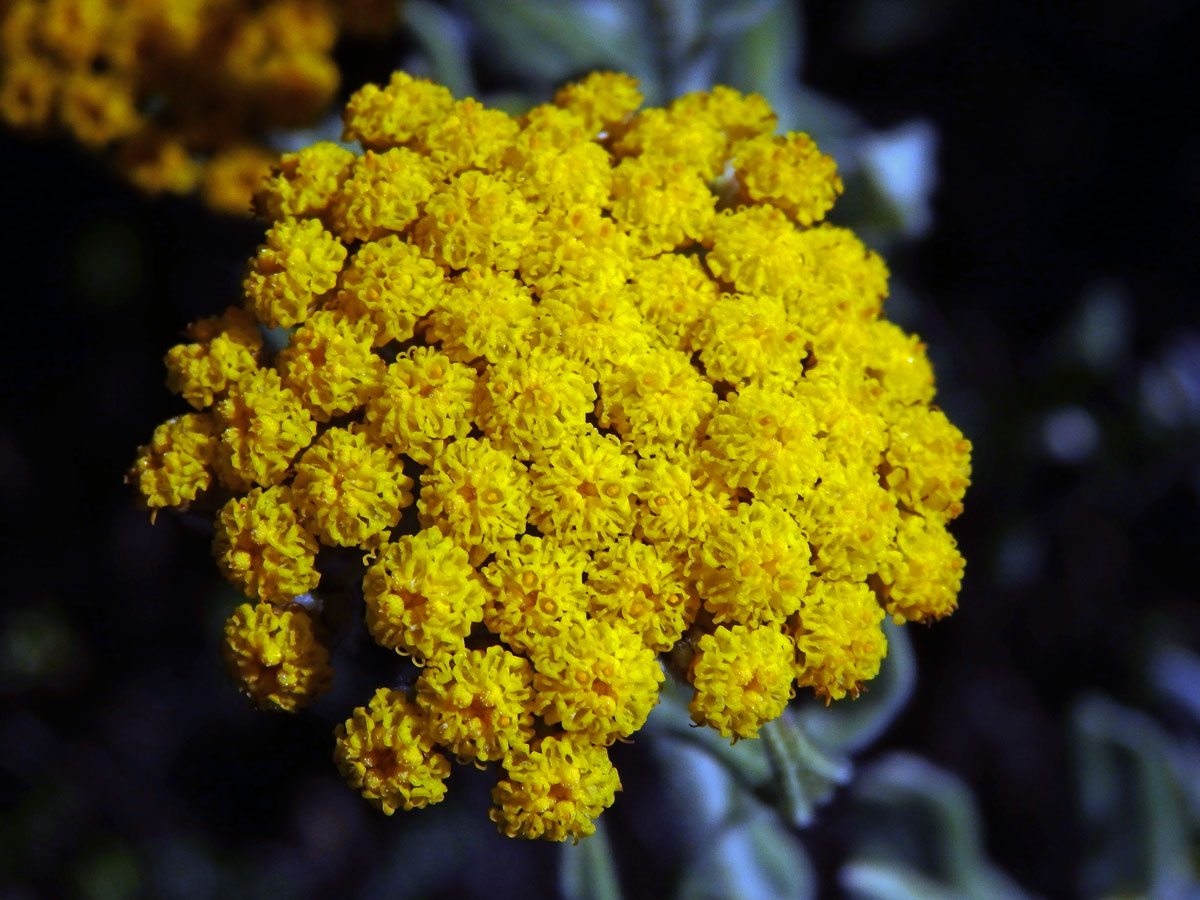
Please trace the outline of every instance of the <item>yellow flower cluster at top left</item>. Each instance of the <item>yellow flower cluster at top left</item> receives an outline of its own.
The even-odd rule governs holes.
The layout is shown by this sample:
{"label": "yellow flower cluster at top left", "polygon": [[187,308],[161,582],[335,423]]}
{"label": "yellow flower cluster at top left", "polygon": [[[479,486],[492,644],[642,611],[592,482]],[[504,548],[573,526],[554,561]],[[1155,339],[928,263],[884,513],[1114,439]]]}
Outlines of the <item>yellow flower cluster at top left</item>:
{"label": "yellow flower cluster at top left", "polygon": [[371,35],[392,26],[397,4],[391,0],[8,0],[0,4],[0,120],[24,132],[64,131],[85,147],[110,153],[118,169],[135,185],[150,193],[200,191],[210,207],[241,215],[249,213],[251,197],[277,157],[262,141],[268,131],[310,124],[332,101],[340,78],[330,52],[342,29]]}
{"label": "yellow flower cluster at top left", "polygon": [[[251,599],[226,625],[226,659],[240,687],[260,706],[295,709],[329,684],[325,643],[337,618],[321,613],[321,547],[359,548],[365,559],[362,625],[377,644],[421,668],[410,690],[382,684],[337,731],[335,759],[346,780],[386,814],[441,801],[451,761],[499,769],[491,816],[505,835],[559,840],[587,835],[621,784],[607,748],[643,727],[668,669],[692,687],[691,718],[733,740],[754,738],[802,687],[828,701],[854,696],[877,672],[888,645],[880,623],[935,620],[954,610],[964,562],[949,531],[970,478],[970,444],[937,406],[925,345],[882,317],[887,269],[850,231],[822,221],[843,187],[833,162],[803,133],[780,134],[765,99],[720,87],[647,110],[632,77],[598,72],[517,118],[403,73],[357,91],[346,108],[344,137],[362,152],[323,142],[284,156],[256,201],[270,228],[244,276],[242,305],[191,327],[188,341],[167,353],[168,382],[194,409],[159,426],[129,474],[149,509],[190,505],[217,513],[213,550],[223,574]],[[288,330],[287,346],[272,355],[263,345],[259,326]]]}

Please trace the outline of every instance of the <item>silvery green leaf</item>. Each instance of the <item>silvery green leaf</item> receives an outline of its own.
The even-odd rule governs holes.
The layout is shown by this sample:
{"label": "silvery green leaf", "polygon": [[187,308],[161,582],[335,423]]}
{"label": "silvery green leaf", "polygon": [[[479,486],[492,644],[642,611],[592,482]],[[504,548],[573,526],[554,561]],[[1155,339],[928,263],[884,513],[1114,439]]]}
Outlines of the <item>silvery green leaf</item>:
{"label": "silvery green leaf", "polygon": [[939,884],[934,880],[902,866],[883,862],[853,862],[843,867],[839,874],[839,882],[848,895],[856,900],[963,900],[962,893]]}
{"label": "silvery green leaf", "polygon": [[621,900],[620,884],[604,820],[596,820],[596,831],[576,844],[563,844],[559,870],[561,891],[566,900]]}
{"label": "silvery green leaf", "polygon": [[472,73],[464,26],[452,13],[426,0],[409,0],[402,7],[403,21],[425,51],[432,79],[445,85],[457,99],[476,95],[477,90]]}
{"label": "silvery green leaf", "polygon": [[847,783],[852,775],[852,765],[844,755],[827,750],[813,740],[798,717],[786,709],[781,715],[760,728],[759,737],[773,770],[768,788],[774,795],[776,808],[788,823],[798,827],[810,825],[815,817],[816,808],[828,802],[836,788]]}
{"label": "silvery green leaf", "polygon": [[549,83],[557,83],[595,68],[615,68],[638,76],[652,72],[652,49],[637,26],[636,4],[607,0],[600,2],[551,2],[547,0],[464,0],[465,6],[489,43],[494,44],[495,56],[530,77]]}
{"label": "silvery green leaf", "polygon": [[802,845],[778,819],[762,810],[746,819],[731,823],[713,837],[703,853],[693,856],[675,897],[681,900],[808,900],[816,897],[816,880],[809,860]]}

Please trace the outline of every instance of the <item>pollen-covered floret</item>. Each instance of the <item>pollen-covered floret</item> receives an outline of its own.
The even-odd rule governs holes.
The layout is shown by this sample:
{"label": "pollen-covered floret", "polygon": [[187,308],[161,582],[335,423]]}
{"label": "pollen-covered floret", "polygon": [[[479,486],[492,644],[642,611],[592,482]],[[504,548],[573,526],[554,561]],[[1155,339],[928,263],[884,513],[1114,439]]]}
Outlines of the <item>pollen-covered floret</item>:
{"label": "pollen-covered floret", "polygon": [[231,307],[221,316],[199,320],[190,326],[187,332],[193,343],[175,345],[163,359],[167,368],[167,386],[173,392],[179,394],[196,409],[207,408],[232,385],[249,376],[257,366],[257,355],[262,345],[262,339],[253,317],[240,308]]}
{"label": "pollen-covered floret", "polygon": [[269,486],[280,482],[288,475],[292,460],[315,437],[316,427],[311,415],[291,390],[284,388],[275,369],[259,369],[230,388],[227,395],[213,406],[220,440],[215,459],[216,470],[223,483],[235,490],[248,490],[252,484]]}
{"label": "pollen-covered floret", "polygon": [[488,589],[488,598],[483,619],[488,628],[515,649],[524,652],[532,652],[544,644],[558,640],[569,625],[584,618],[587,610],[587,596],[583,582],[583,573],[589,562],[589,556],[580,549],[562,544],[550,538],[523,535],[517,539],[504,542],[497,550],[492,561],[480,570]]}
{"label": "pollen-covered floret", "polygon": [[328,651],[314,633],[312,621],[304,610],[297,608],[279,608],[261,601],[256,606],[246,603],[237,608],[226,623],[222,653],[227,669],[242,693],[257,707],[292,712],[307,705],[330,687],[333,674]]}
{"label": "pollen-covered floret", "polygon": [[714,632],[701,637],[688,675],[696,691],[689,706],[694,722],[711,726],[724,736],[735,739],[756,737],[760,726],[780,715],[793,693],[795,647],[777,622],[755,627],[743,625],[719,626]]}
{"label": "pollen-covered floret", "polygon": [[634,459],[623,451],[620,443],[613,435],[601,435],[593,431],[573,436],[531,466],[530,521],[545,534],[567,544],[588,549],[597,548],[620,535],[631,533],[634,522],[632,499],[636,485]]}
{"label": "pollen-covered floret", "polygon": [[[317,646],[316,633],[354,656],[368,640],[411,660],[392,659],[391,682],[339,729],[336,757],[346,780],[387,813],[440,801],[450,759],[501,771],[492,817],[506,835],[560,840],[588,835],[620,783],[604,748],[643,727],[667,672],[693,686],[692,719],[738,741],[782,714],[797,684],[829,702],[858,696],[888,649],[880,621],[932,620],[954,609],[964,565],[946,525],[960,512],[971,446],[935,406],[933,374],[922,343],[883,318],[888,270],[849,230],[821,222],[842,186],[833,163],[799,132],[776,136],[776,117],[763,97],[718,87],[645,110],[632,77],[596,72],[518,118],[403,73],[354,93],[344,114],[346,147],[325,142],[278,157],[269,177],[258,147],[214,130],[204,174],[233,202],[252,191],[270,230],[244,281],[242,307],[196,324],[167,357],[169,385],[198,411],[162,424],[129,473],[144,506],[218,510],[213,551],[225,576],[263,606],[239,626],[239,662],[260,697],[275,690],[265,653]],[[257,10],[228,53],[237,78],[254,78],[259,36],[321,47],[336,33],[319,0],[277,0]],[[188,171],[172,172],[171,135],[155,132],[127,156],[149,182],[187,182]],[[318,60],[288,57],[269,69],[295,75],[296,110],[327,87]],[[210,0],[159,22],[195,54],[209,46],[199,17]],[[37,119],[45,98],[34,89],[25,100],[0,92],[0,114]],[[55,40],[86,56],[105,42],[58,26]],[[348,614],[361,573],[363,615]],[[17,29],[0,29],[0,42],[22,41]]]}
{"label": "pollen-covered floret", "polygon": [[433,462],[423,477],[418,509],[423,527],[435,525],[458,544],[468,549],[474,562],[478,562],[499,547],[502,542],[523,533],[530,507],[530,491],[526,469],[510,452],[494,447],[488,439],[465,438],[448,445]]}
{"label": "pollen-covered floret", "polygon": [[291,502],[291,489],[285,485],[266,489],[256,488],[243,497],[235,497],[228,501],[218,514],[213,542],[213,554],[221,571],[229,581],[242,590],[252,599],[282,604],[315,588],[321,576],[314,567],[318,544],[312,533],[301,524]]}
{"label": "pollen-covered floret", "polygon": [[466,437],[472,428],[476,394],[476,375],[473,369],[430,347],[413,347],[398,356],[387,369],[378,391],[367,404],[364,419],[371,436],[427,466],[449,443]]}
{"label": "pollen-covered floret", "polygon": [[307,317],[317,298],[333,288],[347,253],[346,248],[315,219],[284,219],[274,224],[267,233],[267,242],[261,245],[244,282],[248,310],[270,327],[290,327],[301,322]]}
{"label": "pollen-covered floret", "polygon": [[445,781],[451,767],[445,756],[434,750],[432,738],[427,734],[425,718],[421,711],[399,691],[379,688],[367,707],[356,708],[353,716],[336,729],[334,759],[341,774],[352,788],[359,790],[367,801],[387,815],[391,815],[398,809],[411,810],[439,802],[445,797]]}
{"label": "pollen-covered floret", "polygon": [[619,777],[604,747],[586,742],[571,734],[544,737],[530,750],[517,752],[504,761],[505,776],[492,791],[494,806],[489,815],[506,836],[557,841],[585,837],[595,831],[594,819],[615,802],[615,791],[622,790]]}

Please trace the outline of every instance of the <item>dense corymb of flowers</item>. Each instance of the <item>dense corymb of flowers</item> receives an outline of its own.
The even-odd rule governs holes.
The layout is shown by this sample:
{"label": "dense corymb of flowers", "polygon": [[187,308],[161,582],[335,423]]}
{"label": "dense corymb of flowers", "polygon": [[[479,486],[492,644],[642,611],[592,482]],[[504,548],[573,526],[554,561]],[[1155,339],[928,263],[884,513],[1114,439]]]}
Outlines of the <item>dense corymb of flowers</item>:
{"label": "dense corymb of flowers", "polygon": [[[621,785],[607,748],[642,728],[668,671],[693,687],[692,718],[734,740],[755,737],[802,687],[829,701],[856,695],[877,672],[887,645],[881,620],[928,621],[953,611],[964,565],[948,530],[969,481],[969,444],[933,403],[933,375],[921,343],[881,317],[888,272],[851,232],[822,221],[842,188],[834,163],[803,134],[781,134],[764,99],[722,87],[641,112],[636,82],[619,74],[595,73],[517,119],[401,73],[356,92],[345,111],[345,134],[362,152],[323,142],[284,157],[256,202],[270,227],[244,278],[244,305],[197,324],[167,356],[168,384],[194,408],[157,428],[129,474],[147,508],[184,507],[215,512],[214,553],[225,576],[250,598],[226,626],[226,657],[241,688],[259,706],[296,709],[330,683],[329,657],[317,648],[338,636],[337,617],[323,614],[322,557],[340,546],[364,555],[362,628],[417,676],[383,686],[337,730],[336,762],[350,783],[387,814],[440,801],[451,761],[500,769],[491,815],[505,835],[562,840],[586,835]],[[287,346],[271,356],[258,328],[287,329]]]}
{"label": "dense corymb of flowers", "polygon": [[250,214],[252,196],[279,156],[262,142],[268,131],[310,124],[332,102],[340,75],[330,53],[341,31],[377,34],[392,27],[397,2],[389,0],[0,0],[0,121],[25,132],[63,131],[86,147],[106,153],[131,182],[151,194],[200,192],[211,207],[241,215]]}

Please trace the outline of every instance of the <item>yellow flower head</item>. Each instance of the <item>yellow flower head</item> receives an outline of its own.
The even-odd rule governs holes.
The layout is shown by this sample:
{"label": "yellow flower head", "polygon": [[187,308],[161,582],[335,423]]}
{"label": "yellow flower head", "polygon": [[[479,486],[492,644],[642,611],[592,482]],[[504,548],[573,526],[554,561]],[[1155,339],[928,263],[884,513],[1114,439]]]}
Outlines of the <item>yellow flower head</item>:
{"label": "yellow flower head", "polygon": [[583,741],[570,734],[542,738],[533,749],[516,753],[504,761],[505,776],[492,791],[495,806],[489,815],[506,836],[556,841],[577,840],[595,832],[594,819],[613,803],[621,783],[604,747]]}
{"label": "yellow flower head", "polygon": [[572,622],[559,641],[541,643],[532,654],[534,669],[534,710],[550,725],[557,725],[594,743],[606,745],[639,729],[657,701],[658,687],[665,677],[655,654],[628,625],[595,619]]}
{"label": "yellow flower head", "polygon": [[711,726],[723,735],[734,739],[755,737],[763,724],[779,716],[793,694],[795,646],[775,622],[756,627],[743,625],[719,626],[714,632],[701,636],[689,673],[695,692],[689,707],[694,721]]}
{"label": "yellow flower head", "polygon": [[212,483],[212,466],[216,452],[216,426],[210,414],[187,414],[169,420],[156,428],[150,444],[140,447],[138,457],[127,478],[129,482],[136,483],[142,504],[151,509],[180,505],[193,499]]}
{"label": "yellow flower head", "polygon": [[514,648],[522,652],[534,652],[545,644],[559,639],[569,624],[583,619],[587,609],[582,578],[590,557],[579,549],[563,545],[552,539],[524,535],[517,540],[504,542],[495,553],[495,558],[481,570],[488,588],[488,598],[483,618],[487,627]]}
{"label": "yellow flower head", "polygon": [[222,652],[227,669],[243,694],[257,707],[292,712],[307,705],[331,686],[332,673],[328,651],[315,635],[310,617],[301,609],[282,609],[261,602],[254,607],[247,603],[238,607],[227,621]]}
{"label": "yellow flower head", "polygon": [[497,645],[483,650],[469,650],[438,657],[423,669],[417,684],[417,702],[429,717],[428,733],[461,761],[486,762],[500,760],[517,750],[525,749],[533,738],[532,685],[533,670],[528,661]]}
{"label": "yellow flower head", "polygon": [[482,620],[485,597],[483,588],[465,550],[433,527],[384,546],[377,561],[369,568],[363,582],[367,627],[377,642],[423,662],[436,654],[452,653],[461,650],[473,624]]}
{"label": "yellow flower head", "polygon": [[[189,97],[213,157],[242,152],[240,197],[253,191],[268,232],[243,281],[241,306],[196,324],[167,356],[168,385],[196,410],[162,424],[128,473],[146,507],[218,508],[212,552],[226,577],[261,605],[231,625],[238,664],[255,696],[289,697],[271,668],[317,647],[308,615],[291,610],[319,585],[331,638],[352,654],[367,638],[416,664],[393,659],[401,689],[382,688],[338,730],[337,763],[348,782],[387,814],[440,801],[451,759],[500,771],[492,817],[506,835],[560,840],[588,835],[620,783],[604,748],[637,732],[656,703],[666,669],[693,685],[692,718],[738,741],[782,713],[797,684],[828,701],[857,696],[888,649],[879,623],[935,619],[953,610],[964,566],[946,526],[959,512],[970,475],[970,444],[937,407],[925,345],[882,318],[887,269],[849,230],[820,222],[842,187],[833,163],[802,134],[775,135],[776,117],[763,98],[722,87],[686,95],[663,109],[644,109],[633,78],[596,72],[518,118],[400,72],[353,94],[342,118],[349,147],[324,142],[283,155],[265,180],[253,170],[255,148],[203,110],[205,91]],[[256,7],[221,47],[221,76],[246,87],[240,115],[261,114],[264,96],[298,116],[328,84],[320,60],[341,21],[321,0],[281,0]],[[240,0],[190,0],[153,13],[163,43],[195,54],[215,41],[205,24],[216,1],[236,11]],[[0,34],[5,47],[31,45],[17,17]],[[171,179],[170,165],[146,151],[146,178]],[[353,618],[353,580],[360,559],[364,616]],[[110,41],[133,59],[140,31]],[[304,656],[305,671],[326,672],[328,659]],[[35,119],[41,97],[25,89],[24,105]]]}
{"label": "yellow flower head", "polygon": [[355,709],[353,716],[335,730],[334,760],[339,770],[351,787],[360,791],[367,801],[387,815],[391,815],[398,809],[411,810],[440,802],[444,797],[446,788],[444,782],[450,771],[448,759],[433,749],[433,739],[427,734],[425,718],[421,711],[399,691],[379,688],[367,706]]}
{"label": "yellow flower head", "polygon": [[312,533],[301,524],[291,502],[291,489],[285,485],[264,490],[258,487],[245,496],[230,499],[218,514],[213,542],[213,554],[222,572],[229,581],[241,589],[252,599],[281,604],[315,588],[321,576],[314,567],[318,544]]}
{"label": "yellow flower head", "polygon": [[366,432],[332,428],[322,434],[297,462],[292,486],[295,503],[304,521],[327,543],[343,546],[361,545],[398,523],[402,509],[413,503],[413,480],[404,474],[400,462],[384,448],[371,442]]}

